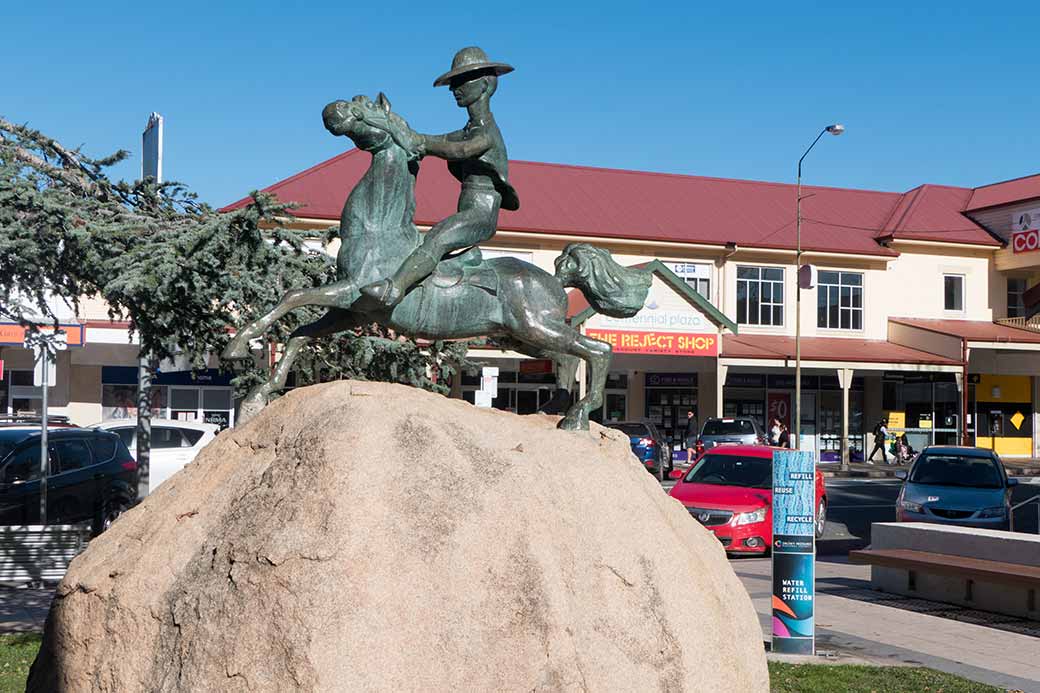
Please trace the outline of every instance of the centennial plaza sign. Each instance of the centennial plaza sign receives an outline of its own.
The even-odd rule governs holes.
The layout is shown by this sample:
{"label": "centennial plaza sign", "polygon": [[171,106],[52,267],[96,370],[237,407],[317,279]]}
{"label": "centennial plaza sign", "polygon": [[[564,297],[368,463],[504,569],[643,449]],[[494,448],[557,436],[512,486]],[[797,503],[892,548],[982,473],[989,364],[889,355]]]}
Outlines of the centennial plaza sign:
{"label": "centennial plaza sign", "polygon": [[600,314],[590,317],[586,325],[586,336],[610,343],[616,353],[698,356],[714,357],[719,355],[720,339],[718,327],[686,298],[655,274],[643,308],[634,317],[623,319],[614,318]]}

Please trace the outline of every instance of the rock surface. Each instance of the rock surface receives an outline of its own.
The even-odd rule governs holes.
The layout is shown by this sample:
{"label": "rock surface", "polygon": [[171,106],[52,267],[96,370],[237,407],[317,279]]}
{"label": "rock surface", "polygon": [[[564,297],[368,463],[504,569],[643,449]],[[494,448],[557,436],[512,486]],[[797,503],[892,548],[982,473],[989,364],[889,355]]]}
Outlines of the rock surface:
{"label": "rock surface", "polygon": [[685,512],[636,461],[623,434],[594,425],[588,434],[555,430],[556,416],[517,416],[397,385],[340,381],[293,391],[245,426],[223,433],[193,462],[115,524],[74,561],[55,598],[28,692],[233,691],[769,691],[758,617],[717,541]]}

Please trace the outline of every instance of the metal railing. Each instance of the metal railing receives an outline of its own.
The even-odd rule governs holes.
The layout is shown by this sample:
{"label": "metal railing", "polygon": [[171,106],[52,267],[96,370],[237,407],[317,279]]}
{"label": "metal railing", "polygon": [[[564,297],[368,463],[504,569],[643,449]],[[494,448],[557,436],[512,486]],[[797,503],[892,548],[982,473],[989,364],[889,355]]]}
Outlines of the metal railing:
{"label": "metal railing", "polygon": [[1021,502],[1011,506],[1010,511],[1013,523],[1014,512],[1018,509],[1023,507],[1031,503],[1037,503],[1037,533],[1040,534],[1040,494],[1037,494]]}
{"label": "metal railing", "polygon": [[994,320],[996,323],[1005,326],[1036,331],[1040,331],[1040,316],[1035,316],[1028,319],[1024,317],[1012,317]]}

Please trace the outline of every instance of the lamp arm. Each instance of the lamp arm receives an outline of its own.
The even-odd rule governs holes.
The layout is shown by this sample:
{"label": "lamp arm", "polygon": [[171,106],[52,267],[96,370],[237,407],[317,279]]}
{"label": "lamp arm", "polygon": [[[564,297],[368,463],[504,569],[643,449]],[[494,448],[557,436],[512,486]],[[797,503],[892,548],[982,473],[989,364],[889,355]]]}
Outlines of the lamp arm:
{"label": "lamp arm", "polygon": [[817,137],[807,149],[798,162],[797,173],[799,180],[801,176],[802,163],[804,159],[827,130],[827,128],[823,128]]}

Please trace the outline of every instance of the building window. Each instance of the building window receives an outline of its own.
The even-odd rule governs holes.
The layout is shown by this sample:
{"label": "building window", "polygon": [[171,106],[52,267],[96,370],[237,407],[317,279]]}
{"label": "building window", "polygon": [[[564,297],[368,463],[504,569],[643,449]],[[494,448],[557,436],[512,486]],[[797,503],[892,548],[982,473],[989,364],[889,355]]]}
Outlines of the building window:
{"label": "building window", "polygon": [[679,262],[674,262],[667,265],[670,269],[697,293],[710,302],[712,300],[710,291],[711,287],[711,265],[706,264]]}
{"label": "building window", "polygon": [[863,275],[859,273],[830,271],[820,271],[818,277],[818,328],[862,330],[863,325]]}
{"label": "building window", "polygon": [[1027,289],[1027,280],[1023,278],[1008,277],[1007,282],[1007,317],[1023,317],[1025,314],[1025,309],[1023,295]]}
{"label": "building window", "polygon": [[737,267],[737,324],[754,325],[782,326],[784,319],[784,269],[775,267]]}
{"label": "building window", "polygon": [[964,279],[963,275],[949,275],[944,275],[944,310],[949,311],[963,312],[964,308]]}

